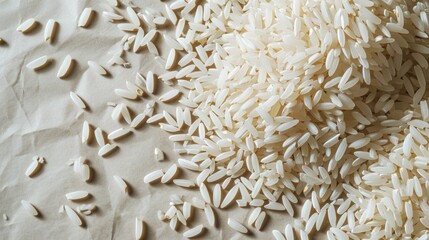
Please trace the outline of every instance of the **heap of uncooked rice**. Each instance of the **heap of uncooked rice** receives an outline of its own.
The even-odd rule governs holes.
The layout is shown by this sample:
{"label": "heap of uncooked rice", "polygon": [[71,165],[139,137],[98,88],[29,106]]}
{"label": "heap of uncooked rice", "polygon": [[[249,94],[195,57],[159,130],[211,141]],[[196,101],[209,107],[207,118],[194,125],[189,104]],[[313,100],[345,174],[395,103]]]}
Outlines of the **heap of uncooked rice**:
{"label": "heap of uncooked rice", "polygon": [[[173,134],[170,139],[175,142],[175,151],[183,155],[178,165],[193,171],[201,172],[197,179],[204,199],[209,203],[206,186],[223,203],[214,207],[226,207],[235,196],[239,206],[263,206],[267,209],[287,212],[296,216],[292,207],[301,198],[305,198],[301,214],[305,227],[299,232],[304,239],[324,227],[329,239],[365,239],[414,238],[427,236],[429,227],[429,143],[429,110],[427,102],[426,80],[428,76],[429,32],[428,1],[384,0],[267,0],[215,0],[200,4],[195,1],[177,0],[167,7],[167,13],[175,25],[177,41],[167,36],[163,37],[174,50],[169,51],[171,56],[181,55],[177,66],[168,58],[166,68],[171,70],[159,78],[170,85],[177,84],[183,93],[174,118],[167,117],[167,123],[161,123],[161,128]],[[170,14],[174,11],[181,13],[178,22]],[[282,233],[273,232],[278,239]],[[290,234],[290,225],[284,235]]]}

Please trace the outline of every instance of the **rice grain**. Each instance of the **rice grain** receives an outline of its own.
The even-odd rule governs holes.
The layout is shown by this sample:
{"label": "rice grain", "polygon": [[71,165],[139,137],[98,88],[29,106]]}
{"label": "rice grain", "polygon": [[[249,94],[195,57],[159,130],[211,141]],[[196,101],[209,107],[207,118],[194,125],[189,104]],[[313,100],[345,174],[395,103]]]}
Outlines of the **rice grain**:
{"label": "rice grain", "polygon": [[54,41],[55,37],[56,29],[58,24],[55,20],[51,19],[49,19],[46,25],[44,32],[44,38],[45,42],[46,42],[50,43]]}
{"label": "rice grain", "polygon": [[79,96],[75,93],[74,92],[70,92],[70,97],[75,105],[79,108],[84,109],[86,108],[86,104],[83,101],[80,96]]}
{"label": "rice grain", "polygon": [[44,68],[50,64],[52,60],[48,57],[49,56],[44,55],[30,62],[26,65],[26,67],[35,71],[40,70]]}
{"label": "rice grain", "polygon": [[58,78],[63,79],[70,75],[73,69],[74,65],[74,61],[70,55],[67,55],[64,59],[58,71],[57,76]]}
{"label": "rice grain", "polygon": [[248,229],[243,225],[237,221],[231,218],[228,218],[228,222],[227,222],[230,227],[236,231],[241,233],[246,234],[248,231]]}
{"label": "rice grain", "polygon": [[147,183],[152,183],[160,179],[164,176],[164,172],[160,169],[158,170],[156,170],[148,174],[144,177],[144,182]]}
{"label": "rice grain", "polygon": [[83,222],[79,215],[72,208],[67,205],[64,205],[65,212],[68,217],[75,225],[79,226],[83,226]]}
{"label": "rice grain", "polygon": [[85,8],[82,12],[79,18],[78,23],[78,27],[87,28],[91,24],[94,14],[92,8]]}

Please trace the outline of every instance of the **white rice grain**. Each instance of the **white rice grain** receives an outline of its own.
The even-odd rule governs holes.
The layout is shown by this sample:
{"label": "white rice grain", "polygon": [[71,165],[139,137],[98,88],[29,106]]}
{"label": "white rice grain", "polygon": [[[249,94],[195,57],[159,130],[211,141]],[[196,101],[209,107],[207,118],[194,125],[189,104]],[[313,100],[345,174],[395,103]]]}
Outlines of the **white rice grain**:
{"label": "white rice grain", "polygon": [[108,139],[111,140],[116,140],[125,136],[130,133],[130,129],[120,128],[118,129],[117,129],[108,134]]}
{"label": "white rice grain", "polygon": [[120,177],[116,175],[113,176],[113,177],[116,184],[121,190],[122,192],[127,193],[129,192],[129,188],[127,182],[123,179]]}
{"label": "white rice grain", "polygon": [[281,232],[277,230],[273,230],[272,233],[275,239],[276,240],[286,240],[286,239]]}
{"label": "white rice grain", "polygon": [[116,149],[118,148],[117,145],[113,144],[111,144],[107,143],[107,144],[101,147],[100,148],[98,152],[98,154],[100,157],[104,157],[110,154]]}
{"label": "white rice grain", "polygon": [[120,89],[115,89],[114,91],[116,95],[117,95],[123,98],[128,99],[132,99],[132,100],[137,98],[138,97],[136,93],[134,92],[128,91],[130,90]]}
{"label": "white rice grain", "polygon": [[162,177],[161,179],[161,183],[167,183],[171,181],[173,179],[177,172],[177,165],[175,164],[173,164],[165,173]]}
{"label": "white rice grain", "polygon": [[257,218],[255,222],[255,228],[260,231],[262,229],[265,222],[266,214],[266,212],[262,211]]}
{"label": "white rice grain", "polygon": [[84,109],[86,108],[86,104],[83,101],[80,96],[79,96],[75,93],[74,92],[70,92],[70,97],[75,105],[79,108]]}
{"label": "white rice grain", "polygon": [[86,199],[91,195],[86,191],[73,191],[75,192],[70,192],[65,195],[66,199],[73,201],[79,201],[85,199]]}
{"label": "white rice grain", "polygon": [[70,75],[73,69],[74,63],[74,61],[70,55],[67,55],[64,59],[58,71],[57,76],[58,78],[63,79]]}
{"label": "white rice grain", "polygon": [[228,222],[227,222],[230,227],[236,231],[241,233],[245,233],[244,234],[248,232],[248,229],[243,225],[237,221],[231,218],[228,218]]}
{"label": "white rice grain", "polygon": [[32,161],[28,167],[27,168],[25,172],[25,175],[31,178],[32,177],[38,173],[41,168],[41,164],[40,162],[36,160],[32,160]]}
{"label": "white rice grain", "polygon": [[155,87],[156,87],[154,74],[150,71],[147,73],[146,80],[146,89],[147,89],[149,93],[154,93]]}
{"label": "white rice grain", "polygon": [[85,8],[82,12],[79,18],[78,23],[78,27],[87,28],[91,24],[92,20],[92,19],[94,15],[92,8]]}
{"label": "white rice grain", "polygon": [[94,132],[96,141],[99,146],[102,147],[106,145],[106,144],[103,132],[100,128],[97,127]]}
{"label": "white rice grain", "polygon": [[206,186],[203,182],[200,186],[200,192],[202,197],[206,203],[210,204],[211,202],[211,200],[210,195]]}
{"label": "white rice grain", "polygon": [[67,205],[64,205],[65,212],[68,217],[75,225],[79,226],[83,226],[83,222],[81,218],[76,211],[72,209],[72,208]]}
{"label": "white rice grain", "polygon": [[107,75],[107,71],[99,64],[93,61],[88,61],[87,63],[90,69],[96,73],[102,75]]}
{"label": "white rice grain", "polygon": [[54,41],[55,37],[56,29],[58,24],[55,20],[51,19],[49,19],[45,27],[44,34],[44,38],[45,42],[46,42],[50,43]]}
{"label": "white rice grain", "polygon": [[148,174],[144,177],[144,182],[147,183],[152,183],[160,179],[164,176],[164,172],[160,169],[158,170],[156,170]]}
{"label": "white rice grain", "polygon": [[140,19],[134,10],[134,9],[129,6],[126,9],[126,10],[131,22],[132,23],[137,26],[140,26],[141,22],[140,23]]}
{"label": "white rice grain", "polygon": [[251,225],[249,226],[253,225],[261,212],[261,208],[259,207],[258,207],[254,209],[249,216],[248,221],[248,225]]}
{"label": "white rice grain", "polygon": [[172,101],[172,100],[177,98],[180,94],[180,91],[176,89],[172,89],[174,90],[171,90],[159,97],[159,100],[163,102],[168,102]]}
{"label": "white rice grain", "polygon": [[30,62],[26,65],[26,67],[35,71],[40,70],[44,68],[50,64],[52,60],[48,57],[49,56],[44,55]]}
{"label": "white rice grain", "polygon": [[135,217],[135,239],[138,240],[144,239],[145,233],[145,224],[142,219],[137,217],[136,219]]}
{"label": "white rice grain", "polygon": [[34,18],[29,18],[31,19],[28,19],[22,23],[17,27],[16,31],[24,33],[27,33],[31,31],[36,27],[38,23]]}
{"label": "white rice grain", "polygon": [[200,224],[195,227],[188,230],[183,233],[183,237],[186,238],[192,238],[197,236],[203,231],[204,227],[202,224]]}
{"label": "white rice grain", "polygon": [[205,214],[208,222],[210,226],[215,226],[215,216],[213,210],[210,206],[211,205],[206,205],[204,209]]}

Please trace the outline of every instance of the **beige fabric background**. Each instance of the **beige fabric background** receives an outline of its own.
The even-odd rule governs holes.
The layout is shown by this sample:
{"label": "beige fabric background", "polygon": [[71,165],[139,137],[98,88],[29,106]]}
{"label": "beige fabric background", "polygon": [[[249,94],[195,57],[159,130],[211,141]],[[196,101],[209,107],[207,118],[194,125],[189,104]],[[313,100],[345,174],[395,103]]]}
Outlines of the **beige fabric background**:
{"label": "beige fabric background", "polygon": [[[117,48],[123,33],[102,17],[102,11],[108,9],[107,1],[47,0],[1,0],[0,5],[0,35],[8,44],[0,46],[0,213],[9,215],[9,221],[0,220],[0,239],[134,239],[134,217],[143,217],[147,225],[147,239],[182,239],[182,233],[188,228],[180,227],[178,233],[172,231],[167,223],[160,222],[155,215],[158,209],[167,210],[170,194],[182,194],[189,202],[192,196],[199,196],[198,189],[190,191],[171,185],[156,184],[148,185],[143,183],[143,175],[160,168],[167,169],[179,156],[172,151],[172,143],[168,141],[168,134],[153,126],[146,125],[118,143],[120,150],[104,159],[97,156],[98,147],[94,140],[89,146],[80,144],[80,133],[83,121],[88,120],[90,124],[109,132],[127,124],[112,121],[110,115],[113,108],[106,106],[106,102],[126,103],[136,114],[142,112],[149,97],[136,101],[126,101],[113,94],[114,88],[125,88],[125,80],[133,81],[137,72],[144,74],[151,70],[158,74],[163,73],[163,67],[154,61],[154,57],[145,50],[138,54],[126,52],[125,58],[133,65],[128,70],[118,66],[108,67],[113,77],[105,78],[88,71],[87,60],[96,60],[105,67],[110,56],[107,52]],[[203,212],[198,210],[188,225],[195,226],[202,222],[208,229],[200,239],[245,239],[249,238],[272,239],[271,229],[283,230],[290,216],[269,212],[268,222],[261,233],[249,227],[251,233],[247,235],[237,234],[226,225],[228,215],[239,221],[246,222],[250,209],[238,209],[234,207],[227,210],[216,210],[218,224],[216,228],[209,227]],[[77,190],[87,190],[94,196],[89,202],[98,206],[98,211],[90,216],[84,216],[86,228],[76,227],[66,216],[58,213],[59,206],[66,203],[76,209],[78,204],[66,201],[64,193]],[[79,156],[87,158],[95,172],[94,181],[88,184],[83,182],[66,163],[69,159]],[[62,61],[68,53],[78,62],[72,74],[66,81],[56,78],[57,71]],[[24,173],[34,154],[46,157],[47,163],[36,177],[29,179]],[[55,60],[49,67],[36,73],[24,67],[28,62],[42,55],[49,55]],[[59,23],[59,30],[53,45],[43,42],[43,31],[47,21],[52,18]],[[84,8],[90,5],[97,13],[89,29],[77,28],[77,19]],[[40,22],[36,30],[28,34],[19,33],[15,30],[18,24],[31,17]],[[89,105],[91,111],[83,111],[76,108],[69,98],[69,91],[76,91]],[[112,175],[121,175],[131,186],[133,191],[130,196],[124,195],[114,183]],[[153,0],[136,1],[135,5],[164,12],[165,1]],[[43,215],[39,218],[31,217],[19,204],[22,199],[32,202]],[[157,145],[168,155],[168,161],[158,162],[153,161],[153,149]],[[168,53],[161,37],[156,42],[163,57]],[[172,105],[158,104],[155,111],[174,109]],[[157,95],[171,88],[160,83]],[[187,173],[182,170],[181,177],[185,177]]]}

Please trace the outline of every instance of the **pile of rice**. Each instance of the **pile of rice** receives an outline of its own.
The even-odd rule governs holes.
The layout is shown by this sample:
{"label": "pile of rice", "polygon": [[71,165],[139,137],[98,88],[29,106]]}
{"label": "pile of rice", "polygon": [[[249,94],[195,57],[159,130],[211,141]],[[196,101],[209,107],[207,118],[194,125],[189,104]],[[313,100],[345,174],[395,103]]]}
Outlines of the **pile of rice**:
{"label": "pile of rice", "polygon": [[[185,94],[179,101],[183,106],[178,108],[175,118],[179,123],[171,138],[175,143],[175,150],[198,166],[197,171],[204,172],[206,178],[218,173],[226,194],[234,186],[239,186],[238,201],[244,206],[261,198],[264,206],[277,202],[274,208],[292,213],[288,205],[296,203],[298,198],[306,198],[300,217],[310,238],[319,220],[327,229],[327,238],[348,239],[422,238],[427,236],[429,227],[428,193],[429,189],[429,112],[426,87],[429,47],[428,1],[382,0],[369,1],[315,0],[232,1],[216,0],[201,4],[179,0],[172,5],[177,10],[188,8],[176,25],[177,48],[182,54],[181,66],[160,77],[164,81],[178,85]],[[192,120],[183,122],[185,114],[183,109],[190,109]],[[217,184],[203,180],[204,185],[211,189]]]}

